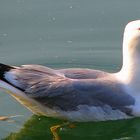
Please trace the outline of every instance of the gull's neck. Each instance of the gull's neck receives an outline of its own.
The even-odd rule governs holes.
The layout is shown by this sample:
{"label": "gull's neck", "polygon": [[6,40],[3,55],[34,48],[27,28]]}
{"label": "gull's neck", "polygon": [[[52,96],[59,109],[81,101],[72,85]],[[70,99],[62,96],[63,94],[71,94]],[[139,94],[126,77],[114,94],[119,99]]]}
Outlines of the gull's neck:
{"label": "gull's neck", "polygon": [[139,38],[132,38],[133,34],[132,32],[127,32],[127,35],[126,33],[124,34],[123,51],[123,65],[121,71],[117,73],[117,77],[125,84],[129,85],[131,87],[135,90],[140,91],[140,56],[138,48],[140,48],[140,43],[138,39]]}

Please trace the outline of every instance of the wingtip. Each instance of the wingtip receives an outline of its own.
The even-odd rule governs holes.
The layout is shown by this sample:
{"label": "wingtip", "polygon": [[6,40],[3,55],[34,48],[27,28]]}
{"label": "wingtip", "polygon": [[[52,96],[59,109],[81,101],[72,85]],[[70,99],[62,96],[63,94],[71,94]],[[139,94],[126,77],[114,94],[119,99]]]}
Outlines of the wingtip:
{"label": "wingtip", "polygon": [[1,70],[6,71],[10,71],[8,70],[15,68],[9,65],[6,65],[2,63],[0,63],[0,72]]}
{"label": "wingtip", "polygon": [[6,65],[2,63],[0,63],[0,79],[2,79],[3,81],[5,72],[7,72],[14,68],[14,67],[7,65]]}

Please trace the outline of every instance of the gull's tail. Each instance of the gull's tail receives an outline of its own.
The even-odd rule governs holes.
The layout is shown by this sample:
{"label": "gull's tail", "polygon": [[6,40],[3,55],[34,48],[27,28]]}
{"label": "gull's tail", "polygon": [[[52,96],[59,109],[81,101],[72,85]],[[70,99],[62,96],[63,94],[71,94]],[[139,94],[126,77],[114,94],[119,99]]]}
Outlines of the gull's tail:
{"label": "gull's tail", "polygon": [[14,67],[0,63],[0,80],[7,82],[8,82],[5,78],[5,73],[11,70],[12,69],[14,69]]}
{"label": "gull's tail", "polygon": [[[44,66],[38,65],[23,65],[19,67],[4,65],[6,64],[0,64],[0,87],[9,91],[10,90],[14,89],[19,90],[33,97],[44,96],[48,96],[49,92],[49,90],[52,86],[56,86],[56,83],[58,83],[57,85],[67,79],[60,73],[50,68]],[[11,86],[12,88],[12,89],[10,88]],[[43,94],[42,92],[43,90]],[[40,93],[41,91],[41,95]]]}
{"label": "gull's tail", "polygon": [[[20,67],[10,66],[4,64],[0,64],[0,88],[7,92],[11,95],[18,101],[23,105],[36,114],[40,114],[45,115],[46,109],[39,103],[34,99],[31,97],[39,97],[46,96],[50,93],[46,94],[49,89],[51,85],[51,81],[52,83],[57,79],[58,79],[58,83],[62,76],[61,76],[53,70],[43,66],[37,65],[24,65]],[[53,114],[52,117],[56,113],[48,109],[47,112],[48,116],[49,114]]]}
{"label": "gull's tail", "polygon": [[14,96],[22,96],[20,97],[24,96],[22,91],[24,91],[19,88],[21,87],[18,87],[11,82],[7,77],[7,74],[14,69],[16,69],[16,67],[7,65],[0,63],[0,88]]}

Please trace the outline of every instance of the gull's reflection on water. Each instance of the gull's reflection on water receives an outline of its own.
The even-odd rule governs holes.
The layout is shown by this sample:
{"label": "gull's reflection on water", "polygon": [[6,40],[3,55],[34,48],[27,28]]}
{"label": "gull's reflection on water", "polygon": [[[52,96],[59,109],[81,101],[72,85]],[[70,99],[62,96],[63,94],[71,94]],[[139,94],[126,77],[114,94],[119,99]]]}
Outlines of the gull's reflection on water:
{"label": "gull's reflection on water", "polygon": [[[77,123],[75,123],[76,127],[72,128],[67,127],[67,126],[59,129],[58,132],[59,137],[60,135],[61,140],[79,140],[77,139],[84,140],[86,139],[91,140],[127,140],[125,139],[130,140],[136,140],[139,138],[140,134],[140,127],[139,129],[140,120],[138,117],[137,119],[123,120],[116,121],[98,122]],[[11,133],[8,137],[7,137],[2,140],[49,140],[53,139],[53,137],[50,131],[50,127],[54,125],[65,123],[63,121],[56,119],[49,118],[45,117],[39,117],[35,115],[33,115],[24,125],[22,129],[18,132]]]}

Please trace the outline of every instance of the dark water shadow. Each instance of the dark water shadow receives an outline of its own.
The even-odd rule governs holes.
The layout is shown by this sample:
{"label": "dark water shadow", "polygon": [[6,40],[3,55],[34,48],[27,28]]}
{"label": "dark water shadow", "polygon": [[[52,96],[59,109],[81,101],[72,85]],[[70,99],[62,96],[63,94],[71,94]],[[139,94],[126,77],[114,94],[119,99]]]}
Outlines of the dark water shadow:
{"label": "dark water shadow", "polygon": [[[140,120],[138,117],[137,119],[123,120],[117,121],[97,122],[79,123],[75,123],[76,127],[72,128],[65,127],[61,129],[58,130],[59,135],[61,138],[61,140],[139,140],[140,134]],[[52,135],[50,131],[50,127],[54,125],[61,124],[63,123],[63,121],[55,119],[44,117],[39,117],[35,115],[33,115],[24,125],[22,129],[20,131],[16,133],[12,133],[7,137],[2,140],[51,140],[53,139]]]}

